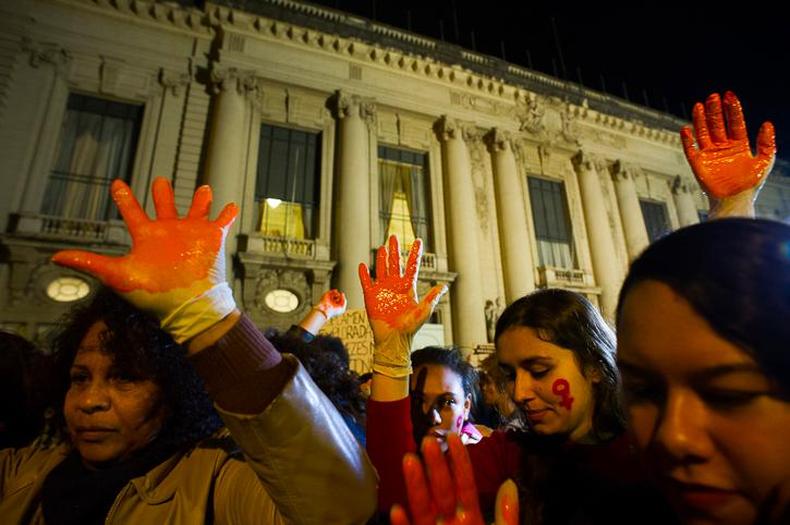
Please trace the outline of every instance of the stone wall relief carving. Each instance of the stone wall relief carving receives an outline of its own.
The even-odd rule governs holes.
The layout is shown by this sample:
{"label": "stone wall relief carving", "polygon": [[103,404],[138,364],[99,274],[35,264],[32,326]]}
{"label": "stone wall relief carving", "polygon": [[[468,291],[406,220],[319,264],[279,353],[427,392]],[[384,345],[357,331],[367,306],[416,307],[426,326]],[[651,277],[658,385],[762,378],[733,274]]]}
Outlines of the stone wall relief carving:
{"label": "stone wall relief carving", "polygon": [[284,91],[284,99],[279,102],[285,104],[285,115],[287,123],[292,123],[309,127],[314,126],[323,127],[332,116],[327,106],[325,97],[321,97],[307,93],[297,89],[287,88]]}
{"label": "stone wall relief carving", "polygon": [[45,63],[54,67],[56,74],[64,74],[72,59],[70,52],[56,43],[43,43],[35,42],[31,39],[27,37],[23,37],[20,42],[20,46],[23,52],[28,54],[30,66],[34,68],[38,68]]}
{"label": "stone wall relief carving", "polygon": [[477,217],[482,231],[488,234],[490,223],[489,219],[490,209],[490,204],[489,200],[491,193],[488,187],[487,180],[489,179],[490,165],[486,161],[487,154],[485,145],[480,134],[470,132],[470,137],[467,142],[470,158],[472,175],[472,179],[474,186],[476,210]]}
{"label": "stone wall relief carving", "polygon": [[536,137],[542,137],[545,133],[545,121],[546,109],[542,100],[535,94],[530,94],[527,98],[520,102],[516,111],[516,117],[520,125],[519,127],[520,131],[528,133]]}
{"label": "stone wall relief carving", "polygon": [[486,327],[487,342],[493,344],[495,339],[496,324],[504,309],[504,301],[501,297],[497,297],[494,299],[487,299],[484,306],[484,312]]}
{"label": "stone wall relief carving", "polygon": [[512,106],[499,101],[465,93],[456,91],[450,91],[450,98],[451,104],[457,106],[495,116],[503,116],[511,114],[513,110]]}

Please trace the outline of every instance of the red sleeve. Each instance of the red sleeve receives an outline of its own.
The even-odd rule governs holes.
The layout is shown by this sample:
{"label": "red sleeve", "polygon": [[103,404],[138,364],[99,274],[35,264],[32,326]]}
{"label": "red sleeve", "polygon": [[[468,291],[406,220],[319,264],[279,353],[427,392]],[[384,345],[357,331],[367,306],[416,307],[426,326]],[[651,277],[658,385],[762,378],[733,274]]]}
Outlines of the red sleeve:
{"label": "red sleeve", "polygon": [[492,514],[494,510],[497,491],[502,483],[509,478],[515,481],[518,474],[521,462],[521,450],[515,433],[511,432],[495,431],[489,436],[482,439],[479,443],[467,446],[475,477],[475,483],[478,490],[481,508],[484,514]]}
{"label": "red sleeve", "polygon": [[416,448],[412,432],[412,425],[410,413],[410,397],[398,401],[384,402],[369,400],[367,404],[367,421],[366,446],[368,454],[379,476],[379,488],[378,492],[379,510],[388,513],[393,504],[399,504],[408,509],[406,488],[402,468],[402,457],[408,452],[414,452]]}

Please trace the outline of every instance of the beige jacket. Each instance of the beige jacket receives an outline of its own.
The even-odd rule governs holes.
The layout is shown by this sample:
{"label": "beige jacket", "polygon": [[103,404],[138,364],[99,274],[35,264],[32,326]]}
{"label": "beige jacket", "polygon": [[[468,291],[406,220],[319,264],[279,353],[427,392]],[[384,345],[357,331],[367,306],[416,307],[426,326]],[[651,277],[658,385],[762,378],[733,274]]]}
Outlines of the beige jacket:
{"label": "beige jacket", "polygon": [[[217,408],[228,430],[202,442],[186,453],[173,456],[142,477],[134,479],[120,491],[106,519],[106,524],[201,524],[210,522],[209,517],[217,524],[345,524],[363,523],[374,513],[376,504],[376,476],[368,459],[331,403],[314,384],[297,360],[287,354],[283,357],[293,361],[295,373],[280,395],[260,414],[252,416],[229,413]],[[35,445],[22,449],[0,451],[0,524],[44,524],[43,515],[37,499],[46,476],[69,452],[68,445],[63,444],[47,448]]]}

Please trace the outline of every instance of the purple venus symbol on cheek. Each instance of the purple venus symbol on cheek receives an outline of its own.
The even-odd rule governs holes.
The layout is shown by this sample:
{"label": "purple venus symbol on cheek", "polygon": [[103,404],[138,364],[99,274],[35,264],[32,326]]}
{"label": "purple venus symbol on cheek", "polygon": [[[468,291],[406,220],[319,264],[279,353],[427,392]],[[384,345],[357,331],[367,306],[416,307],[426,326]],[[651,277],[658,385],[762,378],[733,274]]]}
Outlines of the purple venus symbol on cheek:
{"label": "purple venus symbol on cheek", "polygon": [[565,379],[561,378],[554,381],[552,385],[552,392],[560,397],[560,406],[561,406],[569,410],[571,409],[574,398],[570,394],[570,387],[569,382]]}

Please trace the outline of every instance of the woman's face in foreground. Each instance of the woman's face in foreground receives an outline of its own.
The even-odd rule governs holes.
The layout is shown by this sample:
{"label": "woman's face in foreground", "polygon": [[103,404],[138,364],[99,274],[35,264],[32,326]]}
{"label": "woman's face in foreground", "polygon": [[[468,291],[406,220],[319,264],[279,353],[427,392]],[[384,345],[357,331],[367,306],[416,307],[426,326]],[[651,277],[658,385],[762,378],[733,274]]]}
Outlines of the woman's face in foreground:
{"label": "woman's face in foreground", "polygon": [[427,364],[416,368],[411,378],[410,395],[414,404],[413,419],[414,430],[419,444],[423,436],[429,435],[439,440],[445,447],[447,435],[451,433],[459,434],[468,418],[471,405],[471,396],[464,393],[462,377],[453,370],[446,366],[435,364]]}
{"label": "woman's face in foreground", "polygon": [[618,357],[632,430],[647,461],[673,505],[687,524],[753,524],[762,513],[776,511],[780,500],[790,492],[790,403],[781,399],[776,388],[762,372],[754,359],[737,346],[718,335],[688,302],[663,283],[647,280],[635,286],[626,296],[618,326]]}
{"label": "woman's face in foreground", "polygon": [[496,340],[497,357],[503,372],[514,382],[513,400],[522,409],[534,432],[546,435],[565,434],[570,440],[579,441],[585,439],[592,430],[595,402],[592,385],[599,380],[596,372],[583,373],[573,350],[565,348],[541,339],[534,327],[514,326],[503,332]]}
{"label": "woman's face in foreground", "polygon": [[160,389],[152,380],[129,377],[114,366],[112,357],[101,349],[100,335],[108,329],[101,320],[90,327],[81,343],[70,370],[70,385],[65,398],[64,413],[70,438],[85,464],[95,466],[122,460],[151,442],[162,428],[166,412],[162,403]]}

